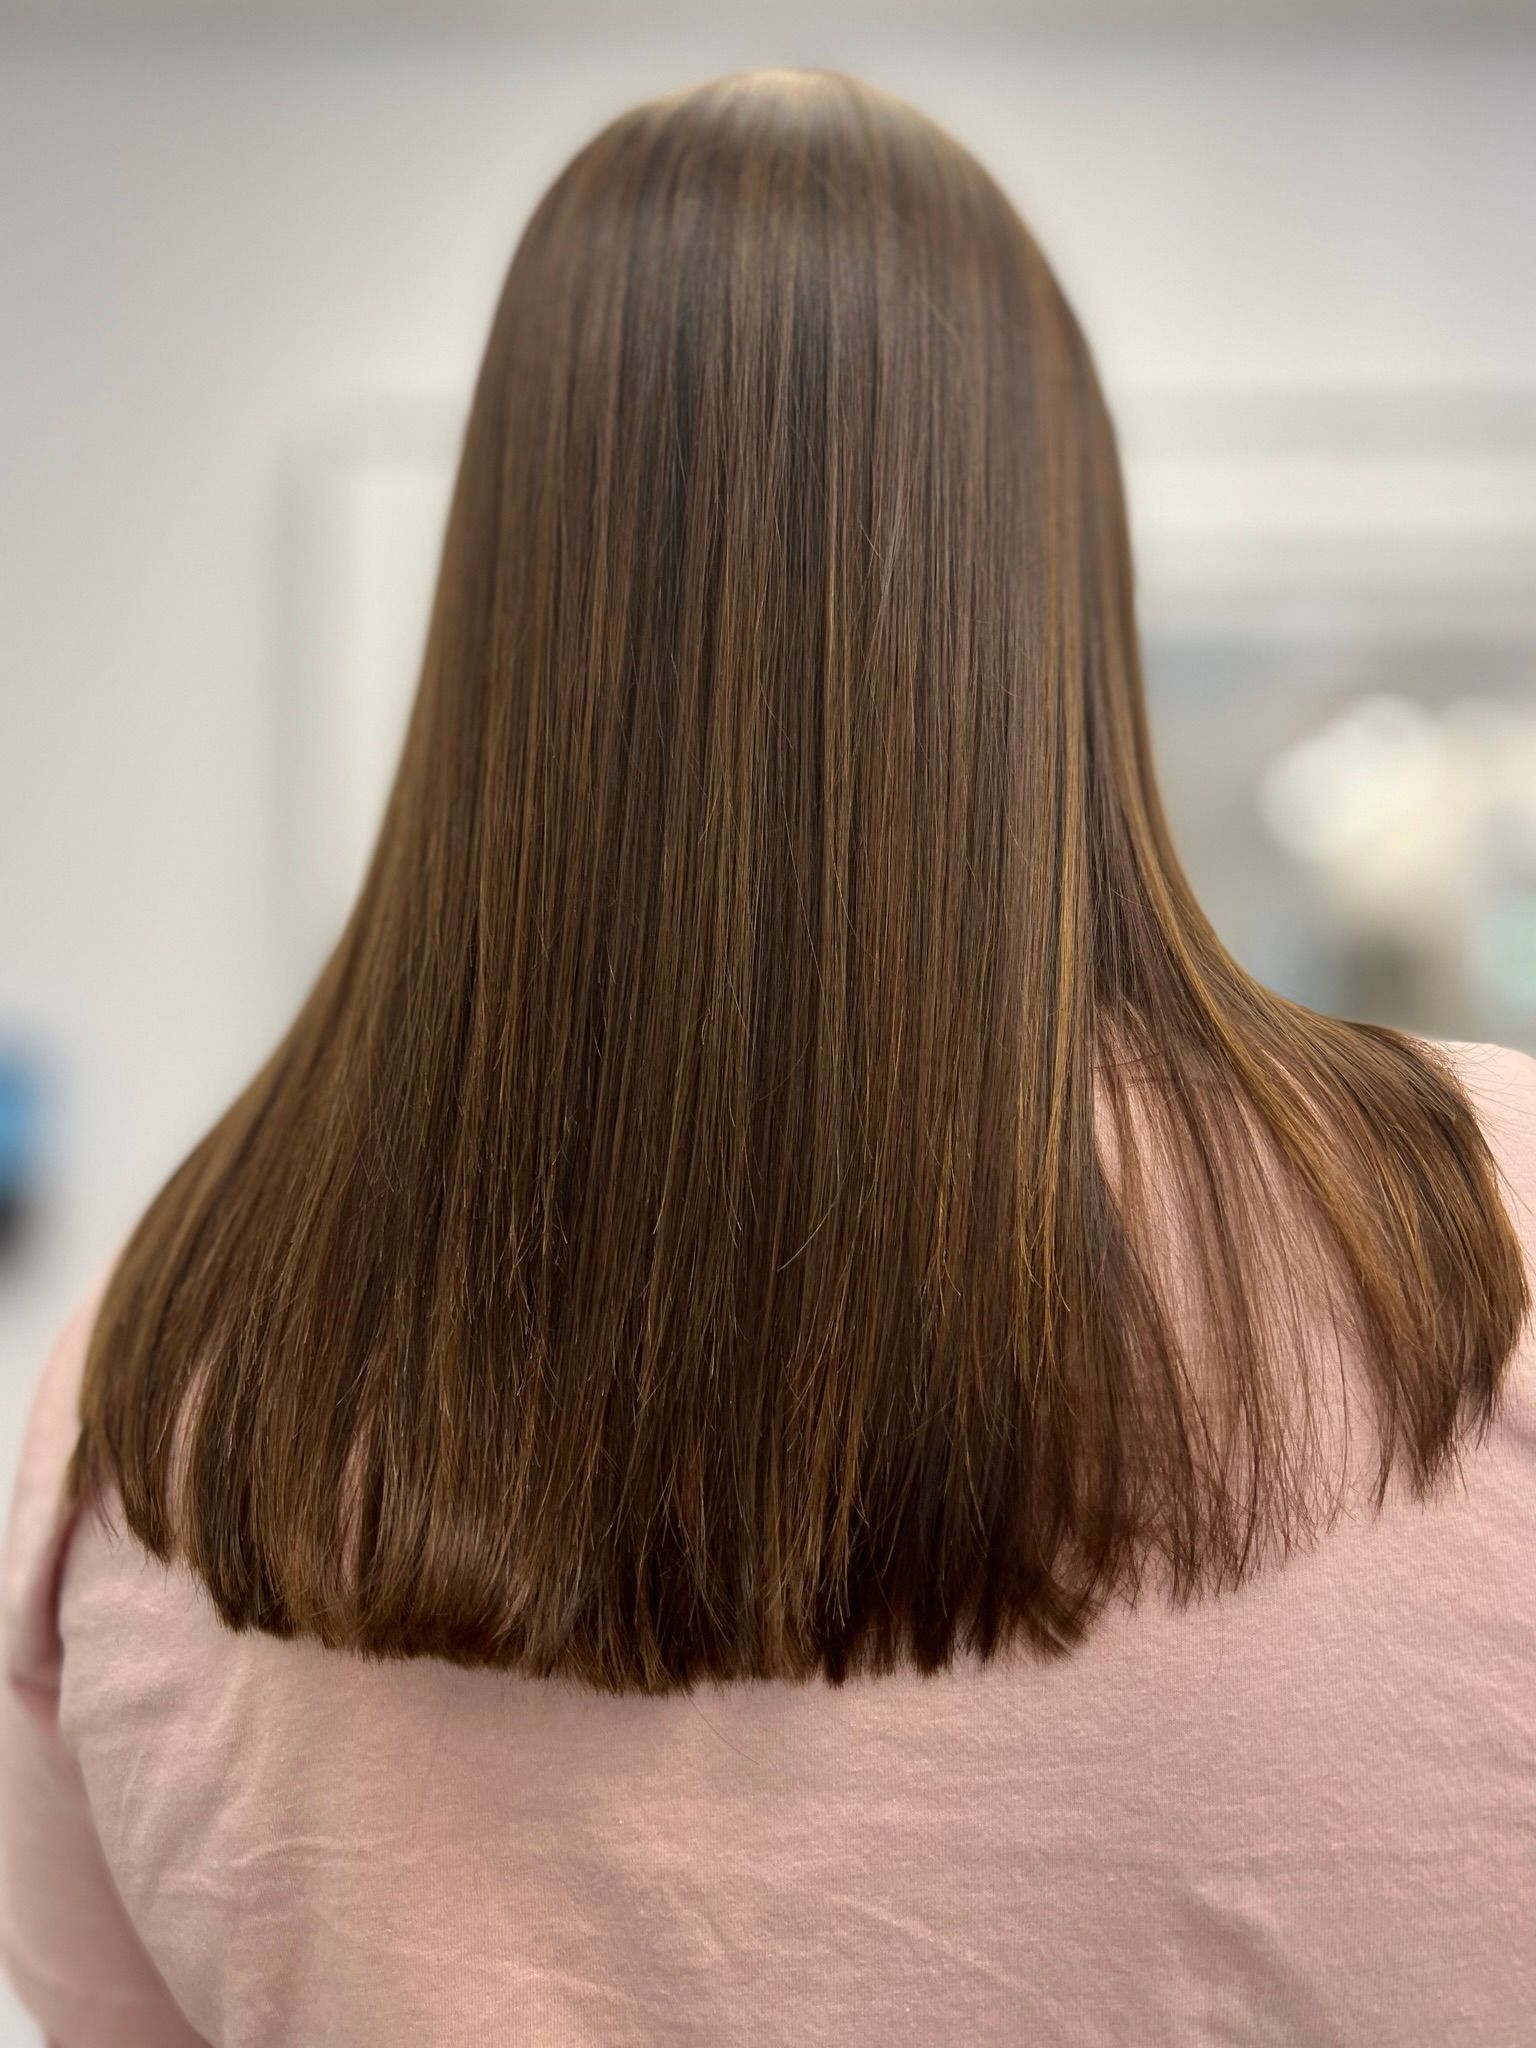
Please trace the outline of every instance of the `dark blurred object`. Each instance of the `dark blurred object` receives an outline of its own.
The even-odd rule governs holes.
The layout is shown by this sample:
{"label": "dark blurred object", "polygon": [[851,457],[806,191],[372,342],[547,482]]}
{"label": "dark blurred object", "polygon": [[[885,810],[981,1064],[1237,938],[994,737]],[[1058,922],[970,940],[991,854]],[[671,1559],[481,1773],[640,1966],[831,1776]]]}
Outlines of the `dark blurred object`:
{"label": "dark blurred object", "polygon": [[24,1245],[35,1222],[40,1203],[45,1091],[41,1061],[24,1046],[0,1046],[0,1263],[12,1263]]}

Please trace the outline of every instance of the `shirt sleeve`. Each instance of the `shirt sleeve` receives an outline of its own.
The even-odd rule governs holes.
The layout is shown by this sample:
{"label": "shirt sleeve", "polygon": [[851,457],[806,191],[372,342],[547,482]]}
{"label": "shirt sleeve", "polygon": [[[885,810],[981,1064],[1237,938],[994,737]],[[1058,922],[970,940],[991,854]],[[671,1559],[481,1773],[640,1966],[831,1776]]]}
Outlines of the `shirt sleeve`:
{"label": "shirt sleeve", "polygon": [[110,1265],[75,1312],[47,1363],[31,1411],[12,1505],[4,1559],[0,1701],[0,1951],[20,1998],[37,2018],[52,2048],[207,2048],[175,2004],[129,1920],[98,1842],[81,1774],[59,1731],[59,1699],[64,1653],[58,1629],[57,1596],[74,1517],[63,1507],[62,1485],[76,1433],[78,1392],[86,1345]]}

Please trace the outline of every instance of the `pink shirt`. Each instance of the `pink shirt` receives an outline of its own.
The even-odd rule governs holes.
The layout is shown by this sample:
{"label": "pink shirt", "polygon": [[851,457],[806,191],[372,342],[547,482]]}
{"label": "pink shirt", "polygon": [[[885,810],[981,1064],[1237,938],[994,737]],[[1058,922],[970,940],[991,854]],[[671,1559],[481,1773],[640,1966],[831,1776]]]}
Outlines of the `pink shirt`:
{"label": "pink shirt", "polygon": [[[197,1586],[91,1518],[61,1524],[56,1506],[94,1293],[67,1328],[40,1387],[16,1498],[5,1584],[3,1950],[22,1994],[63,2048],[207,2042],[234,2048],[484,2044],[868,2044],[1285,2044],[1508,2044],[1536,2041],[1536,1339],[1524,1344],[1501,1419],[1450,1498],[1349,1520],[1305,1557],[1202,1609],[1118,1611],[1068,1660],[801,1688],[771,1685],[648,1702],[422,1663],[387,1666],[222,1630]],[[1521,1054],[1471,1047],[1461,1054],[1529,1245],[1536,1246],[1536,1064]]]}

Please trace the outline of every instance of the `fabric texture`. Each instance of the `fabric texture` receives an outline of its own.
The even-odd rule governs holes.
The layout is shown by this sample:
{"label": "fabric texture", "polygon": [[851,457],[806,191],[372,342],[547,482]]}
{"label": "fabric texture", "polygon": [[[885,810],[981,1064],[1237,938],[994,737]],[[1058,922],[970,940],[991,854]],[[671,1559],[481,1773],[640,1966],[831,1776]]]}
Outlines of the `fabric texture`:
{"label": "fabric texture", "polygon": [[[63,1516],[58,1502],[98,1283],[66,1329],[40,1384],[14,1504],[3,1588],[7,1684],[0,1689],[1,1941],[17,1986],[58,2048],[337,2048],[488,2043],[721,2048],[721,2044],[1254,2044],[1513,2048],[1536,2035],[1536,1338],[1523,1344],[1496,1427],[1443,1499],[1350,1517],[1306,1554],[1214,1603],[1115,1611],[1071,1657],[823,1686],[759,1685],[644,1701],[426,1663],[386,1665],[223,1630],[195,1581],[155,1563],[101,1516]],[[1536,1061],[1494,1047],[1456,1047],[1527,1245],[1536,1247]]]}

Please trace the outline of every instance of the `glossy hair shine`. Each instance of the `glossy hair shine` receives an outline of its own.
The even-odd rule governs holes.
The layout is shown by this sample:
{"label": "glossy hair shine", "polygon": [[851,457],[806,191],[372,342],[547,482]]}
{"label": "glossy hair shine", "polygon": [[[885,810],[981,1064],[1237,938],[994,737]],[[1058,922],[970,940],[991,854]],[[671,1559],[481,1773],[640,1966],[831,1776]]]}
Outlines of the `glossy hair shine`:
{"label": "glossy hair shine", "polygon": [[957,1654],[1070,1647],[1112,1596],[1217,1592],[1319,1530],[1344,1494],[1348,1412],[1368,1422],[1367,1492],[1428,1487],[1489,1413],[1527,1304],[1520,1258],[1472,1110],[1436,1052],[1393,1031],[1319,1017],[1257,985],[1220,946],[1178,868],[1152,778],[1116,442],[1083,336],[1046,262],[999,188],[957,144],[912,110],[840,77],[768,74],[726,80],[623,116],[578,155],[539,204],[512,262],[473,395],[414,713],[369,874],[336,949],[281,1045],[148,1208],[109,1285],[89,1357],[73,1483],[81,1497],[116,1492],[135,1536],[198,1574],[227,1623],[381,1655],[441,1657],[625,1690],[944,1664]]}

